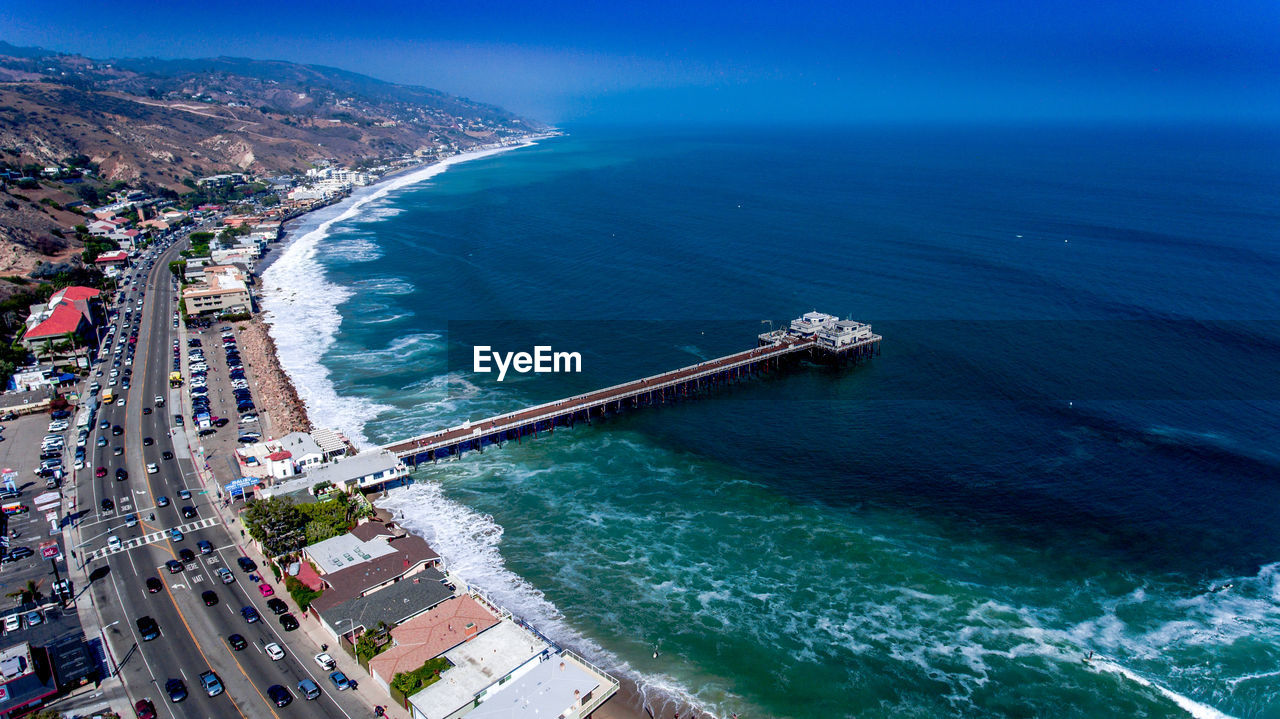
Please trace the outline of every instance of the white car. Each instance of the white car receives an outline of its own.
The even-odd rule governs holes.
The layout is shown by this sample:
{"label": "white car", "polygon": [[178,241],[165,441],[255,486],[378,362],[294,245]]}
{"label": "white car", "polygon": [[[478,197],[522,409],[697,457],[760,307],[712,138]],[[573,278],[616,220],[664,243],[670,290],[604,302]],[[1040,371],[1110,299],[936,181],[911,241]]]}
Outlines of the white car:
{"label": "white car", "polygon": [[285,653],[281,646],[277,643],[272,642],[264,646],[264,650],[269,657],[274,661],[280,660],[285,657]]}
{"label": "white car", "polygon": [[119,537],[113,535],[108,537],[107,542],[107,548],[113,551],[121,550],[122,546],[122,543]]}
{"label": "white car", "polygon": [[156,463],[149,463],[146,467],[148,474],[154,474],[158,472],[158,467]]}
{"label": "white car", "polygon": [[247,424],[254,423],[258,422],[258,416],[251,414],[242,416],[239,420],[239,424]]}
{"label": "white car", "polygon": [[336,667],[336,663],[332,656],[327,653],[320,653],[315,655],[314,660],[319,666],[328,671],[333,671]]}
{"label": "white car", "polygon": [[21,628],[22,624],[21,615],[16,614],[5,617],[4,622],[4,628],[6,632],[12,632]]}

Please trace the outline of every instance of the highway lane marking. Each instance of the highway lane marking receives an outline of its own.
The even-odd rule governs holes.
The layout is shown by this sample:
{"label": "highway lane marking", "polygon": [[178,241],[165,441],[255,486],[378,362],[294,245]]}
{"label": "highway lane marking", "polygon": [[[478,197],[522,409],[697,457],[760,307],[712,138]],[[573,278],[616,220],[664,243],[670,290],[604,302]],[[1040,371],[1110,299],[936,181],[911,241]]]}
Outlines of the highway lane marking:
{"label": "highway lane marking", "polygon": [[[114,549],[106,547],[102,547],[91,552],[87,561],[92,561],[106,557],[119,552],[127,552],[138,547],[155,544],[170,536],[169,531],[160,531],[147,534],[142,537],[134,538],[124,541],[119,549]],[[217,524],[218,520],[214,518],[205,518],[175,527],[184,535],[208,528]],[[171,556],[177,556],[170,547],[169,552]]]}
{"label": "highway lane marking", "polygon": [[[165,591],[170,599],[173,606],[189,635],[192,643],[196,648],[207,667],[212,671],[212,665],[205,654],[177,602],[176,597],[172,591]],[[224,692],[235,708],[238,714],[244,719],[248,719],[235,700],[231,696],[229,692]],[[257,690],[256,686],[254,686],[255,692],[262,696]],[[277,714],[276,719],[280,719]],[[271,714],[275,715],[274,710]]]}
{"label": "highway lane marking", "polygon": [[[158,686],[158,679],[143,651],[140,639],[135,633],[132,625],[127,625],[131,636],[134,638],[134,645],[152,679],[152,683]],[[129,619],[123,608],[127,606],[123,601],[117,580],[113,575],[112,580],[112,586],[117,596],[125,620]],[[128,683],[121,678],[122,687],[130,698],[131,705],[137,701],[133,698]],[[101,631],[104,641],[110,641],[106,631],[107,627],[103,627]],[[117,664],[116,676],[120,676],[122,669]],[[176,717],[172,707],[168,707],[170,714]]]}

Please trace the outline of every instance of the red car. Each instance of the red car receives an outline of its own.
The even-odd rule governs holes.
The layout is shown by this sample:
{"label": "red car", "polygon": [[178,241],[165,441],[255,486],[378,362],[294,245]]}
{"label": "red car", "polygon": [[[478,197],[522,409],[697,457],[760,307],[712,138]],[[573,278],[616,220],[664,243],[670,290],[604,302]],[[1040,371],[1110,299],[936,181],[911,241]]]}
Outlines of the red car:
{"label": "red car", "polygon": [[139,699],[135,705],[135,711],[138,719],[156,719],[157,715],[153,703],[147,699]]}
{"label": "red car", "polygon": [[107,473],[107,469],[103,466],[99,466],[95,472],[95,477],[100,478],[105,477]]}

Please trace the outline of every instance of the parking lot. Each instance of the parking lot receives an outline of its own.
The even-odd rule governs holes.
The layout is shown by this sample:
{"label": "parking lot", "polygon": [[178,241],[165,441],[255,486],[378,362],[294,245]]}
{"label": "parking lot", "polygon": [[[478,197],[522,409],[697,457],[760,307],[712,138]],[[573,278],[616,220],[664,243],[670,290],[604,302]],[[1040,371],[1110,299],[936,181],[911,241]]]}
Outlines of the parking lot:
{"label": "parking lot", "polygon": [[[7,528],[10,544],[6,561],[0,561],[0,586],[4,587],[6,596],[0,597],[0,610],[6,640],[39,642],[78,627],[74,608],[63,610],[51,606],[59,596],[50,560],[40,557],[40,543],[55,540],[63,554],[58,561],[59,578],[67,579],[65,548],[61,544],[61,535],[50,531],[54,528],[43,512],[37,512],[35,498],[59,490],[47,488],[45,478],[36,476],[33,470],[38,466],[41,440],[48,432],[50,416],[46,413],[25,416],[3,423],[4,429],[0,434],[0,467],[13,470],[17,475],[15,482],[20,496],[5,501],[6,506],[17,502],[28,510],[7,515]],[[74,431],[68,431],[69,439],[64,461],[69,461],[74,451]],[[7,558],[15,553],[25,553],[22,548],[30,549],[31,554],[15,561]]]}
{"label": "parking lot", "polygon": [[[184,340],[181,347],[183,372],[187,382],[184,388],[184,403],[188,409],[187,426],[195,436],[192,445],[203,447],[206,460],[211,468],[222,476],[238,477],[240,472],[233,453],[239,445],[236,438],[243,433],[259,433],[259,422],[241,424],[230,376],[221,328],[232,326],[216,323],[210,327],[188,330],[185,334],[186,339],[199,339],[208,370],[205,379],[211,415],[229,420],[223,427],[210,427],[198,433],[191,423],[189,356],[192,349]],[[256,396],[257,385],[246,365],[241,368],[245,373],[248,387]],[[256,416],[258,411],[254,410],[248,415]],[[234,332],[238,341],[240,333]]]}

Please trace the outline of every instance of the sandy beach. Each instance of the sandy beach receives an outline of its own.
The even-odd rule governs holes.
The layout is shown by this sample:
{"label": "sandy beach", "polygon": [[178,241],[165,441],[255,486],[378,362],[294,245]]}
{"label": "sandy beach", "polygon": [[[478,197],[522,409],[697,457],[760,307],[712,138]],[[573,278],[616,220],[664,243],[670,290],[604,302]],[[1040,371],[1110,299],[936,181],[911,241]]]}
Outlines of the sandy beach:
{"label": "sandy beach", "polygon": [[[256,315],[251,321],[239,323],[244,356],[259,383],[258,391],[263,412],[268,416],[269,429],[275,437],[293,431],[308,431],[313,427],[307,408],[288,373],[283,369],[271,331],[272,326]],[[628,678],[618,677],[620,684],[618,693],[593,713],[595,717],[606,719],[648,719],[652,717],[672,717],[675,704],[652,707],[653,715],[643,709],[643,698],[638,686]],[[290,220],[284,227],[284,239],[265,256],[253,273],[259,277],[288,251],[298,227],[308,215],[303,215]],[[418,166],[389,173],[371,188],[376,192],[377,188],[419,172],[437,169],[469,158],[459,155],[428,166]],[[700,714],[681,707],[678,716],[694,717]],[[480,152],[488,155],[492,150]]]}

